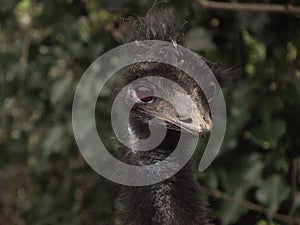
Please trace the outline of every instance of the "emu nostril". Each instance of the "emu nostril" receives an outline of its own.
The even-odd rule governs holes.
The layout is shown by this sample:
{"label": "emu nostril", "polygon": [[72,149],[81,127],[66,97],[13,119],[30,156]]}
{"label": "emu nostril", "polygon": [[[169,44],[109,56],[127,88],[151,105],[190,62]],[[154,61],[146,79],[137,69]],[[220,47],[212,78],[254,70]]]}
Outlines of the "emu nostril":
{"label": "emu nostril", "polygon": [[188,118],[186,119],[178,119],[182,122],[187,123],[192,123],[193,122],[192,118]]}

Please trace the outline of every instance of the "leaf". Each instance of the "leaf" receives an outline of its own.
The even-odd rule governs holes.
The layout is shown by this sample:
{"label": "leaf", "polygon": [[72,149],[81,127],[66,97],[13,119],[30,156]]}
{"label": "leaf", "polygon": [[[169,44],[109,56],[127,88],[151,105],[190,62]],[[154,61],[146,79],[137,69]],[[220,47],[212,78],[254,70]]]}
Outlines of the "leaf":
{"label": "leaf", "polygon": [[[263,162],[261,160],[258,154],[254,154],[244,158],[235,161],[235,167],[233,167],[233,171],[229,171],[230,177],[227,176],[223,181],[226,188],[226,192],[229,192],[231,196],[235,199],[245,199],[248,191],[252,188],[258,186],[261,181],[261,175],[264,168]],[[248,209],[242,208],[238,205],[234,203],[227,202],[223,202],[221,208],[221,219],[223,225],[235,223],[239,218],[247,212]]]}
{"label": "leaf", "polygon": [[43,154],[46,158],[47,157],[52,153],[56,153],[63,152],[67,150],[66,148],[68,141],[66,137],[66,130],[65,126],[59,125],[53,126],[55,127],[50,128],[43,143],[44,150]]}
{"label": "leaf", "polygon": [[282,201],[288,197],[290,190],[290,189],[285,183],[281,176],[277,175],[272,175],[272,176],[266,179],[262,182],[261,183],[259,188],[256,193],[256,197],[258,201],[262,203],[275,212],[278,210],[280,205]]}
{"label": "leaf", "polygon": [[215,44],[212,41],[212,39],[210,34],[208,31],[201,27],[196,27],[188,32],[186,35],[185,40],[186,47],[194,51],[212,50],[216,48]]}
{"label": "leaf", "polygon": [[71,91],[70,89],[72,82],[72,77],[70,76],[65,76],[64,78],[59,80],[54,83],[51,89],[50,93],[50,97],[51,103],[55,105],[62,102],[66,97],[67,96],[69,96]]}
{"label": "leaf", "polygon": [[255,104],[255,99],[252,92],[256,89],[256,85],[252,85],[248,83],[240,83],[242,84],[237,84],[235,88],[235,92],[233,93],[231,106],[229,110],[230,117],[228,119],[228,125],[226,131],[225,138],[222,147],[225,150],[229,150],[235,148],[238,143],[237,139],[242,130],[245,126],[250,120],[251,116],[250,112],[253,104]]}
{"label": "leaf", "polygon": [[273,148],[275,148],[286,131],[286,122],[282,120],[275,120],[273,121],[266,121],[252,129],[249,135],[250,140],[251,140],[258,145],[266,149]]}
{"label": "leaf", "polygon": [[[246,209],[241,207],[237,204],[226,202],[225,201],[222,205],[221,212],[221,220],[223,225],[234,223],[247,211]],[[244,190],[240,189],[239,190],[235,190],[233,197],[235,199],[243,199],[245,196]]]}

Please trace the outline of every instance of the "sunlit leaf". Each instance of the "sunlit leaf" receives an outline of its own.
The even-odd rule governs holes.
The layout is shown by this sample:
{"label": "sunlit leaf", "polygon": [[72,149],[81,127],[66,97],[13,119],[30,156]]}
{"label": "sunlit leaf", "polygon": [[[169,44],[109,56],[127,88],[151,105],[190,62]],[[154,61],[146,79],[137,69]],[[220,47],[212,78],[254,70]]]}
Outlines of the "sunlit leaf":
{"label": "sunlit leaf", "polygon": [[274,175],[266,179],[260,184],[259,188],[256,193],[256,196],[259,201],[275,212],[277,211],[281,203],[284,199],[288,197],[290,189],[285,183],[283,179],[278,175]]}
{"label": "sunlit leaf", "polygon": [[195,51],[212,50],[216,48],[215,44],[212,41],[212,39],[209,32],[203,28],[201,27],[196,27],[191,30],[186,34],[185,41],[186,46],[192,50]]}

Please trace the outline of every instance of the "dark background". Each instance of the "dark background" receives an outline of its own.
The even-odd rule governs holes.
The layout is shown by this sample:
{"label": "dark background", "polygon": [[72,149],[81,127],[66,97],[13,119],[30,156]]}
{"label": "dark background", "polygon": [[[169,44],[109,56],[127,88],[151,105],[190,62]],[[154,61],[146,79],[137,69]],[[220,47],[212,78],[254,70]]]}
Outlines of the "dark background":
{"label": "dark background", "polygon": [[[152,6],[152,1],[114,0],[50,0],[0,0],[0,190],[0,224],[33,225],[62,224],[66,225],[119,224],[119,219],[115,212],[119,206],[115,199],[119,186],[104,179],[91,169],[83,159],[75,143],[72,132],[71,115],[72,99],[76,85],[85,70],[101,54],[120,44],[128,29],[128,21],[145,14]],[[289,15],[273,13],[226,12],[222,10],[203,10],[195,1],[167,1],[164,5],[173,9],[178,19],[187,20],[185,45],[210,60],[222,62],[225,68],[239,64],[241,69],[233,75],[233,79],[224,89],[228,110],[228,126],[225,139],[219,156],[205,172],[196,174],[202,187],[203,199],[210,203],[210,218],[217,224],[255,224],[259,225],[272,224],[286,224],[291,217],[300,217],[299,165],[300,145],[299,131],[300,127],[300,15]],[[286,3],[286,1],[258,0],[256,2],[275,3]],[[295,0],[294,5],[300,4]]]}

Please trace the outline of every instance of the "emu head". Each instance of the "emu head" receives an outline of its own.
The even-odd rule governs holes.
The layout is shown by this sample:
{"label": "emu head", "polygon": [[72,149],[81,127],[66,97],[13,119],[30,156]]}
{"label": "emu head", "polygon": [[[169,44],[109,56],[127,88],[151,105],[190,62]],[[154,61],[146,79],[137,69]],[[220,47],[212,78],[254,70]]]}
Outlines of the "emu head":
{"label": "emu head", "polygon": [[[123,74],[122,86],[127,85],[123,99],[127,103],[133,106],[130,117],[130,125],[134,131],[136,131],[142,138],[148,135],[147,130],[143,129],[149,126],[150,121],[155,118],[158,119],[154,125],[163,125],[158,121],[163,121],[169,130],[187,132],[196,135],[205,136],[210,132],[212,125],[208,103],[201,89],[194,79],[182,71],[173,66],[161,63],[146,62],[133,65]],[[168,99],[157,97],[156,93],[162,93],[168,97]],[[132,84],[136,79],[145,78],[137,84]],[[153,82],[153,77],[160,78]]]}
{"label": "emu head", "polygon": [[[148,52],[142,53],[136,54],[139,59],[146,59],[127,67],[123,70],[117,86],[117,91],[126,86],[125,93],[121,97],[124,102],[133,105],[129,119],[130,130],[129,134],[133,133],[141,139],[146,138],[150,135],[149,127],[154,117],[165,123],[170,133],[187,132],[194,135],[205,136],[210,133],[212,126],[210,111],[208,101],[200,87],[192,77],[184,72],[175,67],[168,64],[160,63],[146,60]],[[171,42],[174,46],[174,53],[169,57],[173,57],[176,62],[176,48],[177,44],[183,45],[183,24],[178,23],[170,11],[155,8],[150,11],[145,18],[139,18],[133,27],[132,33],[128,41],[157,40]],[[219,64],[203,60],[220,82],[225,79],[230,70],[222,71]],[[162,81],[157,83],[151,81],[150,77],[161,77],[176,83],[180,88]],[[172,101],[155,96],[156,91],[164,92]],[[143,83],[136,85],[131,85],[131,83],[140,78],[145,78]],[[170,102],[177,102],[176,107]],[[155,125],[163,125],[156,121]],[[164,54],[164,49],[161,49],[161,53]]]}

